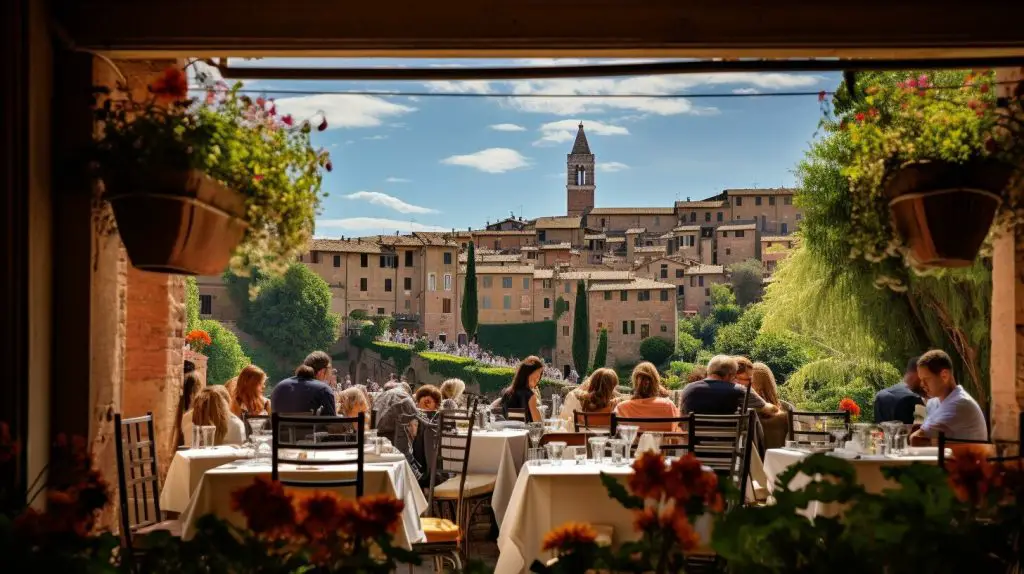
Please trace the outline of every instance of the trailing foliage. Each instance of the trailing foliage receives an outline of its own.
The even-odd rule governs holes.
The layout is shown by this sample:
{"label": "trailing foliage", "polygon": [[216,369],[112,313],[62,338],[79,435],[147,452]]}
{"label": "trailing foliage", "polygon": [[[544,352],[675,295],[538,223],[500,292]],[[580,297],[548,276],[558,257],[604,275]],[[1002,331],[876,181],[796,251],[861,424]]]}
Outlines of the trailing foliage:
{"label": "trailing foliage", "polygon": [[761,299],[763,288],[763,279],[764,267],[761,261],[756,259],[751,259],[728,266],[729,279],[738,305],[745,307]]}
{"label": "trailing foliage", "polygon": [[554,320],[533,322],[504,324],[479,324],[477,340],[481,347],[501,356],[523,358],[527,356],[539,354],[542,349],[551,349],[555,348],[556,332],[556,324]]}
{"label": "trailing foliage", "polygon": [[206,319],[200,321],[199,328],[206,331],[210,336],[213,342],[205,349],[208,357],[206,379],[207,384],[216,384],[221,385],[237,375],[246,366],[252,362],[244,353],[236,335],[215,320]]}
{"label": "trailing foliage", "polygon": [[469,358],[434,352],[423,352],[418,355],[428,362],[428,371],[433,374],[439,374],[446,378],[460,378],[464,376],[465,368],[476,364],[474,360]]}
{"label": "trailing foliage", "polygon": [[607,361],[608,333],[606,328],[602,328],[600,332],[594,359],[593,368],[591,372],[600,368],[605,368]]}
{"label": "trailing foliage", "polygon": [[474,381],[478,384],[481,394],[490,395],[498,393],[503,389],[511,384],[516,369],[508,367],[500,367],[488,366],[480,364],[475,364],[465,369],[465,376],[460,378],[470,381]]}
{"label": "trailing foliage", "polygon": [[468,245],[467,262],[467,266],[464,283],[464,288],[461,312],[461,320],[469,341],[472,341],[477,332],[479,321],[475,255],[475,246],[471,240]]}
{"label": "trailing foliage", "polygon": [[642,340],[639,349],[641,357],[657,366],[661,364],[671,357],[674,351],[672,342],[666,339],[659,337],[649,337]]}
{"label": "trailing foliage", "polygon": [[198,287],[195,277],[190,276],[185,278],[185,297],[186,321],[185,332],[187,333],[197,329],[200,321],[200,299]]}
{"label": "trailing foliage", "polygon": [[577,282],[572,339],[572,356],[574,366],[581,378],[589,374],[590,360],[590,339],[589,316],[587,297],[587,285],[582,279]]}
{"label": "trailing foliage", "polygon": [[393,360],[397,373],[404,373],[411,363],[413,352],[413,347],[409,345],[400,343],[378,340],[371,343],[368,348],[379,354],[383,360]]}
{"label": "trailing foliage", "polygon": [[780,389],[783,398],[793,403],[799,410],[820,411],[838,411],[840,401],[845,398],[852,398],[865,414],[872,411],[874,396],[878,391],[899,381],[901,377],[900,371],[891,364],[863,359],[830,357],[806,364],[794,373]]}

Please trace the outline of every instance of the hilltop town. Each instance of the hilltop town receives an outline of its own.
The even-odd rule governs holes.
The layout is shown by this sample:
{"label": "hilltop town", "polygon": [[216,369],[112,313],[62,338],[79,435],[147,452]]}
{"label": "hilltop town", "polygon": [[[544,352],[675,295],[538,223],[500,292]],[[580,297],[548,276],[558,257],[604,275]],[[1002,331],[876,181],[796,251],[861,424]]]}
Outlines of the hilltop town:
{"label": "hilltop town", "polygon": [[[536,350],[560,369],[571,364],[572,318],[580,279],[586,284],[592,350],[602,329],[608,332],[608,365],[638,361],[640,341],[656,335],[675,343],[678,316],[709,312],[711,285],[730,282],[730,265],[750,260],[762,261],[764,281],[768,281],[776,264],[793,246],[802,215],[793,200],[795,189],[728,189],[700,201],[677,201],[670,207],[597,207],[596,159],[581,123],[566,161],[566,213],[528,220],[513,216],[473,229],[314,240],[299,260],[325,280],[332,293],[332,310],[347,318],[359,310],[370,316],[392,316],[394,328],[444,343],[466,343],[460,317],[470,242],[474,244],[479,316],[482,325],[555,321],[555,347]],[[239,316],[220,277],[202,277],[198,280],[202,316],[233,322]]]}

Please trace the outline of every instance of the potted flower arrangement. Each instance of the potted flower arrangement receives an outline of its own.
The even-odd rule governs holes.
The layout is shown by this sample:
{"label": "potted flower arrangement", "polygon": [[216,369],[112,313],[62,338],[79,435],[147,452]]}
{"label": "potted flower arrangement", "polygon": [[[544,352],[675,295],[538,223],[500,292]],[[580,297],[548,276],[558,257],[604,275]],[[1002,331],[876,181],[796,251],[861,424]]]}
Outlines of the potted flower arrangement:
{"label": "potted flower arrangement", "polygon": [[829,117],[835,127],[846,132],[855,151],[843,173],[849,180],[854,234],[851,256],[877,264],[901,258],[916,269],[971,266],[998,215],[1002,223],[1014,225],[1023,182],[1024,140],[1020,87],[1014,97],[997,100],[993,72],[952,72],[902,75],[897,82],[892,74],[872,76],[865,87],[845,85],[833,101],[840,119]]}
{"label": "potted flower arrangement", "polygon": [[857,403],[851,398],[848,397],[841,399],[838,406],[840,411],[849,412],[852,421],[856,422],[860,417],[861,413],[861,409]]}
{"label": "potted flower arrangement", "polygon": [[207,331],[200,329],[194,329],[187,334],[185,338],[186,343],[190,349],[198,353],[202,354],[206,348],[212,344],[212,339]]}
{"label": "potted flower arrangement", "polygon": [[[202,101],[188,98],[188,81],[182,69],[170,68],[149,87],[149,97],[139,101],[124,84],[116,90],[97,88],[105,97],[95,116],[102,124],[91,151],[92,164],[102,185],[102,198],[110,203],[118,230],[134,266],[143,270],[170,273],[217,275],[229,266],[241,275],[254,266],[269,273],[282,272],[307,245],[321,198],[322,170],[332,169],[328,153],[314,148],[309,137],[314,126],[307,120],[299,122],[289,115],[278,115],[274,101],[242,95],[240,83],[230,88],[222,83],[211,85]],[[327,129],[326,119],[318,116],[316,129]]]}

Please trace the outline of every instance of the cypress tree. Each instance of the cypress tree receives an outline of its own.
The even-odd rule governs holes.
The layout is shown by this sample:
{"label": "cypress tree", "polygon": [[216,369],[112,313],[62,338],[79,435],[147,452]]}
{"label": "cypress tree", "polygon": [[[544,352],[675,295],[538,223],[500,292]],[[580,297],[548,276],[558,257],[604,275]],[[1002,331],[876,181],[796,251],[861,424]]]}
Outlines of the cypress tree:
{"label": "cypress tree", "polygon": [[467,266],[461,311],[461,320],[467,336],[467,342],[472,342],[478,327],[478,301],[475,262],[475,250],[473,242],[469,242],[467,260]]}
{"label": "cypress tree", "polygon": [[585,377],[589,372],[589,325],[586,282],[579,280],[577,286],[576,301],[574,313],[574,324],[572,337],[572,354],[574,366],[580,377]]}
{"label": "cypress tree", "polygon": [[594,362],[592,372],[600,368],[606,367],[607,357],[608,334],[607,329],[602,328],[599,335],[599,339],[595,353]]}

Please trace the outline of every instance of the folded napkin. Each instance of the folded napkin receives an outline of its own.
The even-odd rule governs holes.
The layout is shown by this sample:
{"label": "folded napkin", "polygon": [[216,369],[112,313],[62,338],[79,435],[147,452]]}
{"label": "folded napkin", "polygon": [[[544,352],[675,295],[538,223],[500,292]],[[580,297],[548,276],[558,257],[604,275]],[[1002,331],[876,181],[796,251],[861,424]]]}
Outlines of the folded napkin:
{"label": "folded napkin", "polygon": [[848,460],[856,459],[861,455],[856,452],[851,450],[841,449],[836,449],[831,452],[831,456]]}
{"label": "folded napkin", "polygon": [[660,452],[660,446],[655,436],[648,434],[642,434],[639,439],[636,450],[636,455],[638,456],[645,452],[652,452],[656,453]]}

